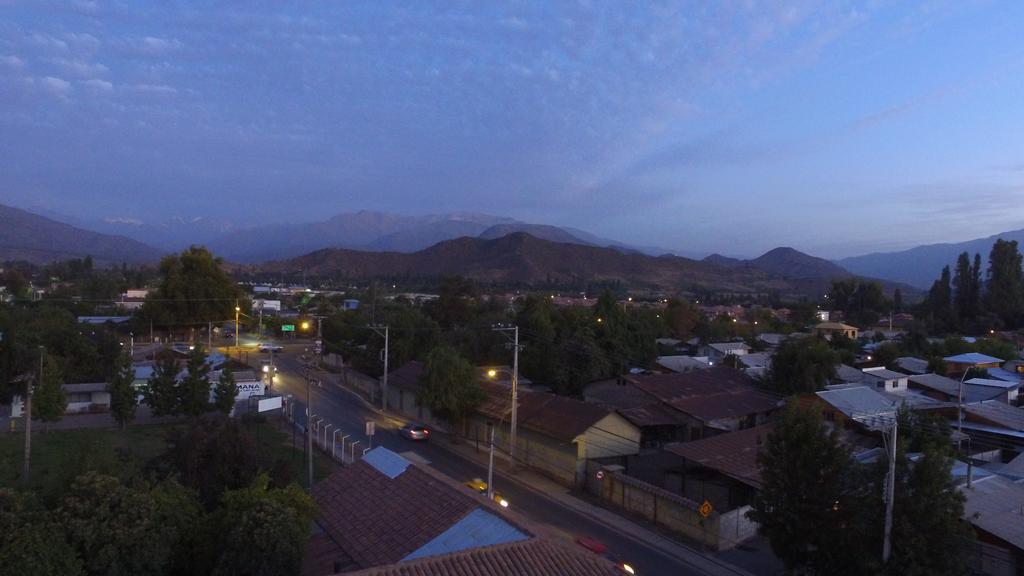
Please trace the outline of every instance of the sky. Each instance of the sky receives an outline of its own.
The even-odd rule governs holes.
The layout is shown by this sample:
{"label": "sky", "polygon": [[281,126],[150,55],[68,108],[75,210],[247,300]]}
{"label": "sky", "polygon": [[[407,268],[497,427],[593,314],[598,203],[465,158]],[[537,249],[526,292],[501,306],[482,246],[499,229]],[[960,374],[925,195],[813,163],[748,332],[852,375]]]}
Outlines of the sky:
{"label": "sky", "polygon": [[782,244],[828,258],[970,239],[1024,226],[1024,2],[929,1],[871,2],[385,2],[143,2],[0,0],[0,203],[89,219],[122,218],[157,223],[176,217],[213,217],[240,225],[321,220],[336,213],[365,209],[410,214],[475,211],[582,229],[621,241],[691,252],[754,255]]}

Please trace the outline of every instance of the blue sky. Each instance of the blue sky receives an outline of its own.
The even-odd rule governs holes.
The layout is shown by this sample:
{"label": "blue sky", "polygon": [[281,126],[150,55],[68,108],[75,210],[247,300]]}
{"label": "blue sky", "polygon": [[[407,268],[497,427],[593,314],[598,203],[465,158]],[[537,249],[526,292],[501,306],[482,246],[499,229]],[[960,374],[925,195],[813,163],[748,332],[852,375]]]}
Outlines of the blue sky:
{"label": "blue sky", "polygon": [[316,220],[338,212],[368,209],[411,214],[476,211],[575,227],[624,241],[690,251],[753,255],[780,244],[831,257],[977,237],[1024,226],[1024,3],[1020,2],[524,2],[22,2],[0,1],[0,202],[89,218],[119,217],[159,223],[172,217],[213,216],[240,224]]}

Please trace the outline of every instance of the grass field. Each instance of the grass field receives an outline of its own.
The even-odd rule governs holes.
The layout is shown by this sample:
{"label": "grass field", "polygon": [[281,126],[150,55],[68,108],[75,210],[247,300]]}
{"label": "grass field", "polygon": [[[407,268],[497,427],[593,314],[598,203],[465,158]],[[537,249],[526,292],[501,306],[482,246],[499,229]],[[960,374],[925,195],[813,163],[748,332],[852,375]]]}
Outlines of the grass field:
{"label": "grass field", "polygon": [[[92,470],[126,479],[141,477],[145,463],[165,450],[165,435],[174,425],[136,425],[123,430],[109,429],[88,429],[56,430],[34,433],[32,440],[31,488],[45,498],[55,497],[76,475]],[[292,436],[270,422],[244,425],[258,440],[258,452],[262,466],[268,468],[279,459],[288,463],[294,480],[304,486],[307,473],[301,436],[297,436],[295,442],[297,449],[292,449]],[[0,487],[20,488],[24,454],[24,434],[0,434]],[[327,476],[335,466],[328,457],[317,453],[314,459],[314,479],[319,480]]]}

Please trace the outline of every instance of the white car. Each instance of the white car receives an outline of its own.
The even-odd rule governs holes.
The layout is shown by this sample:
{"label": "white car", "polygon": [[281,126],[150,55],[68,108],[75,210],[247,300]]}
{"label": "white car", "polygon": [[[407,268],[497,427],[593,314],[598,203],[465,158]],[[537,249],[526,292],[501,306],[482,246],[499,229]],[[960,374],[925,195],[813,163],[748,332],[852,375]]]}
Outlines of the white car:
{"label": "white car", "polygon": [[284,348],[285,347],[278,345],[267,344],[263,344],[259,346],[259,352],[263,353],[278,352],[283,352]]}

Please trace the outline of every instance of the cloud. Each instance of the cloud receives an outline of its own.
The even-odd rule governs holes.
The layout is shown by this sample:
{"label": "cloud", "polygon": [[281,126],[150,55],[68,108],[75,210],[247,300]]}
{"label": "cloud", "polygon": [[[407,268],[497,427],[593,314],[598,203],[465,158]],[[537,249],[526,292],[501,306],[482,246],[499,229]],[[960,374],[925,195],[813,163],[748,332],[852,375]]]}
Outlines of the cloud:
{"label": "cloud", "polygon": [[155,55],[164,54],[179,49],[182,43],[176,39],[170,39],[148,36],[134,40],[134,47],[139,51],[146,54]]}
{"label": "cloud", "polygon": [[144,84],[136,84],[127,86],[128,90],[141,94],[164,96],[168,96],[177,94],[178,90],[171,86],[166,85]]}
{"label": "cloud", "polygon": [[100,92],[112,92],[114,88],[113,83],[105,80],[93,78],[83,82],[83,84],[93,90]]}
{"label": "cloud", "polygon": [[64,72],[69,75],[84,78],[93,78],[105,75],[109,72],[109,68],[102,63],[94,62],[90,62],[80,59],[55,59],[50,61],[57,66]]}
{"label": "cloud", "polygon": [[16,56],[12,55],[7,55],[3,56],[0,56],[0,65],[13,69],[18,70],[24,68],[25,64],[24,60]]}
{"label": "cloud", "polygon": [[32,34],[28,37],[29,42],[35,45],[35,46],[56,51],[63,51],[67,50],[68,46],[67,42],[57,37],[36,32]]}
{"label": "cloud", "polygon": [[71,83],[58,77],[48,76],[33,78],[34,85],[46,93],[61,98],[66,98],[71,90]]}

